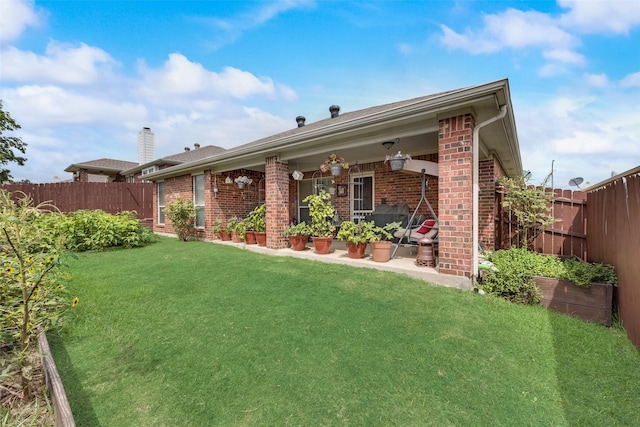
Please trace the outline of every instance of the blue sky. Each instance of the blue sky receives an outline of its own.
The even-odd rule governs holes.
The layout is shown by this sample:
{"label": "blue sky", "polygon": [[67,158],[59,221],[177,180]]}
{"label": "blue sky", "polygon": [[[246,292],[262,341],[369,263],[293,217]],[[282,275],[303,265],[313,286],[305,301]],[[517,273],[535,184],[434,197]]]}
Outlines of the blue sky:
{"label": "blue sky", "polygon": [[593,184],[640,164],[640,1],[368,1],[348,2],[326,1],[38,1],[0,0],[0,96],[5,108],[22,127],[19,134],[28,145],[26,166],[10,165],[14,179],[44,182],[72,177],[63,170],[72,163],[102,158],[137,161],[136,132],[150,126],[156,137],[156,157],[177,153],[196,143],[231,148],[296,126],[295,117],[304,114],[308,123],[327,117],[330,104],[339,104],[344,112],[501,79],[509,78],[524,169],[532,170],[532,183],[541,182],[554,164],[554,186],[567,188],[569,179],[578,176]]}

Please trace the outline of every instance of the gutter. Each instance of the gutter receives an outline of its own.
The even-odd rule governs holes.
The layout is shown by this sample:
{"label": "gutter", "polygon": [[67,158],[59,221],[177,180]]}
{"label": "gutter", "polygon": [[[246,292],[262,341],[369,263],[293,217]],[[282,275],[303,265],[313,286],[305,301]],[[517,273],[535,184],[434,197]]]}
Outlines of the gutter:
{"label": "gutter", "polygon": [[479,211],[479,147],[480,143],[479,136],[479,132],[481,128],[505,117],[507,110],[506,104],[501,106],[498,114],[475,126],[473,133],[473,138],[472,142],[473,146],[472,166],[473,170],[472,175],[473,194],[472,211],[472,244],[473,249],[472,272],[472,277],[477,276],[479,261]]}

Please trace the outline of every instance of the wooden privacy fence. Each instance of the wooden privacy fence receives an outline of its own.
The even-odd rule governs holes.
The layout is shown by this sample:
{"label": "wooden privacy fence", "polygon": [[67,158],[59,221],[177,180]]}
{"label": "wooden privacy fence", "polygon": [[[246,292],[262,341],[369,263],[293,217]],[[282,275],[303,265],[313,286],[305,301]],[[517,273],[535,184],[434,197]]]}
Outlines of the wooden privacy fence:
{"label": "wooden privacy fence", "polygon": [[588,260],[592,262],[608,263],[615,267],[618,283],[614,296],[617,303],[620,320],[625,329],[630,340],[640,350],[640,166],[588,190]]}
{"label": "wooden privacy fence", "polygon": [[[558,221],[543,230],[534,231],[535,236],[531,249],[542,253],[563,256],[576,256],[583,260],[587,258],[587,207],[586,192],[554,189],[554,201],[550,205],[551,213]],[[521,246],[519,238],[518,228],[516,220],[508,208],[502,207],[502,202],[504,197],[503,193],[496,193],[496,249],[504,249],[514,246]]]}
{"label": "wooden privacy fence", "polygon": [[153,183],[137,183],[115,182],[107,183],[85,182],[65,182],[63,183],[31,184],[10,184],[2,186],[5,190],[12,192],[16,199],[15,191],[21,191],[31,196],[35,204],[49,201],[63,212],[71,212],[82,209],[89,210],[100,209],[109,213],[117,213],[123,211],[136,211],[140,220],[153,218]]}

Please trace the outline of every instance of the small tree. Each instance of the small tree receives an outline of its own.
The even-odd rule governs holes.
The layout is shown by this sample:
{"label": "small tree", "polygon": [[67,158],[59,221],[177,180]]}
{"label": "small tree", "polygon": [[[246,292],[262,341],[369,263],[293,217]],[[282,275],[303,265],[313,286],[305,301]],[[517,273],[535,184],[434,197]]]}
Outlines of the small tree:
{"label": "small tree", "polygon": [[[55,239],[50,236],[51,230],[49,226],[43,226],[41,218],[47,214],[43,209],[56,209],[52,205],[42,204],[33,207],[31,198],[23,193],[16,204],[8,191],[0,190],[0,286],[0,336],[10,349],[7,354],[0,353],[0,370],[6,372],[18,370],[22,389],[23,399],[29,402],[31,398],[30,388],[32,365],[30,354],[37,334],[57,325],[62,312],[70,305],[64,296],[64,287],[60,282],[61,275],[59,270],[62,265],[64,238],[60,232]],[[75,306],[78,302],[77,297],[71,305]]]}
{"label": "small tree", "polygon": [[19,129],[22,127],[12,119],[9,113],[4,111],[2,105],[2,100],[0,100],[0,184],[8,182],[12,179],[9,169],[3,167],[10,162],[14,162],[21,166],[26,162],[26,158],[15,154],[14,150],[16,150],[23,154],[25,153],[27,144],[23,142],[20,137],[10,136],[6,136],[3,134],[7,131],[14,131]]}
{"label": "small tree", "polygon": [[194,224],[196,216],[196,209],[191,200],[183,201],[180,197],[173,202],[167,205],[163,211],[170,221],[178,238],[182,241],[186,241],[195,234],[195,229]]}
{"label": "small tree", "polygon": [[335,210],[331,201],[331,195],[324,190],[323,190],[318,194],[313,194],[306,196],[303,202],[308,204],[309,210],[309,214],[311,218],[311,225],[309,226],[312,236],[319,237],[331,237],[336,228],[333,224],[333,219],[335,214]]}
{"label": "small tree", "polygon": [[519,232],[521,235],[521,247],[527,249],[529,247],[539,230],[557,221],[550,213],[551,209],[550,205],[554,197],[553,192],[546,192],[546,185],[550,176],[549,174],[539,186],[533,186],[528,184],[528,179],[523,176],[515,178],[503,177],[498,181],[502,188],[501,192],[504,194],[503,206],[508,207],[515,216],[520,226]]}

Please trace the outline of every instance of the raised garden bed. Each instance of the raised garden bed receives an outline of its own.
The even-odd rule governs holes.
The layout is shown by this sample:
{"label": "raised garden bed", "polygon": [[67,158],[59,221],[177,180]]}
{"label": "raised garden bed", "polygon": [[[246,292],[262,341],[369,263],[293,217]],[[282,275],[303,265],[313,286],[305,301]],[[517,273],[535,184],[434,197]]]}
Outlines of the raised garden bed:
{"label": "raised garden bed", "polygon": [[612,302],[613,286],[609,284],[592,283],[591,287],[581,287],[576,285],[572,282],[566,280],[543,277],[532,277],[540,290],[542,295],[541,304],[558,312],[575,316],[581,319],[605,324],[607,326],[611,326],[612,318]]}

